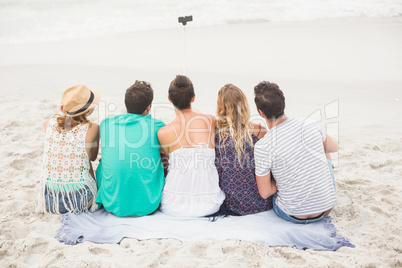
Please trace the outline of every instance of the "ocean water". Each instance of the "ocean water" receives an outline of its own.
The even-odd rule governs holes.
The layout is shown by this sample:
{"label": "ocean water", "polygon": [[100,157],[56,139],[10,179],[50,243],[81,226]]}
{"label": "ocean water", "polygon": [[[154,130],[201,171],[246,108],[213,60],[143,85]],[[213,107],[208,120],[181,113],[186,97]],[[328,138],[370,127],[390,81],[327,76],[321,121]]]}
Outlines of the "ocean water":
{"label": "ocean water", "polygon": [[181,27],[177,20],[178,16],[193,15],[194,21],[187,24],[195,27],[243,22],[266,21],[301,21],[328,18],[351,17],[393,17],[402,15],[402,0],[260,0],[190,0],[186,1],[174,0],[0,0],[0,44],[11,44],[60,40],[92,36],[99,36],[145,30]]}

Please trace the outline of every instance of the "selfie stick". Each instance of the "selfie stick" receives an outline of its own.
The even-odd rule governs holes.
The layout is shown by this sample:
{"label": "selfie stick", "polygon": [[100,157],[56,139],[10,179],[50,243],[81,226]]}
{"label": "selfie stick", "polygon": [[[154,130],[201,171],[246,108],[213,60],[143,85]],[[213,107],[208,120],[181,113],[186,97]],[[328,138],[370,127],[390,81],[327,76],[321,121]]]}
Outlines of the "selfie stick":
{"label": "selfie stick", "polygon": [[185,31],[185,27],[187,23],[188,22],[193,20],[192,14],[191,16],[178,17],[178,22],[183,24],[184,34],[183,52],[183,75],[185,75],[185,58],[186,50],[185,52],[186,44]]}

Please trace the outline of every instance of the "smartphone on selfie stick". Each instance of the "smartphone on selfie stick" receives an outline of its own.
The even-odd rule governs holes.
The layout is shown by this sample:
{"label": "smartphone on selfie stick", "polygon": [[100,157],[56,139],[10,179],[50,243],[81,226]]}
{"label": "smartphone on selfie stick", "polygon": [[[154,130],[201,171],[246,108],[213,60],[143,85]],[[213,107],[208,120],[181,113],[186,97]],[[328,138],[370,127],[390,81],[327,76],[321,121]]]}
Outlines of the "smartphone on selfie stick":
{"label": "smartphone on selfie stick", "polygon": [[186,16],[178,17],[178,22],[183,24],[184,33],[184,37],[183,54],[183,75],[185,75],[185,40],[186,42],[185,33],[185,27],[189,21],[193,21],[193,17],[191,14],[190,16]]}

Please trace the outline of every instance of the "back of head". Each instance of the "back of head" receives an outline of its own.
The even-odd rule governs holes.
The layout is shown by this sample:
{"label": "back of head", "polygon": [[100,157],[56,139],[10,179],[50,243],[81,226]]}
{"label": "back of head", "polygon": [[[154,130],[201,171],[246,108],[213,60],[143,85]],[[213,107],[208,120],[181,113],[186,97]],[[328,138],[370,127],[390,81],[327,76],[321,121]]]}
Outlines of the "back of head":
{"label": "back of head", "polygon": [[191,102],[193,98],[195,95],[193,85],[191,81],[188,77],[181,75],[177,75],[176,77],[171,83],[169,87],[168,96],[169,98],[172,102],[175,107],[180,110],[191,108]]}
{"label": "back of head", "polygon": [[222,87],[218,93],[217,108],[217,114],[219,117],[218,124],[218,128],[220,123],[223,124],[233,125],[234,128],[239,128],[244,127],[247,122],[249,121],[250,113],[248,102],[246,97],[242,90],[236,86],[232,84],[227,84]]}
{"label": "back of head", "polygon": [[283,93],[277,84],[266,81],[263,81],[254,87],[255,101],[257,108],[262,111],[265,115],[267,119],[275,119],[279,118],[284,115],[285,103],[285,98]]}
{"label": "back of head", "polygon": [[64,91],[61,102],[64,114],[68,116],[75,117],[79,116],[86,113],[95,107],[98,103],[100,99],[99,93],[92,89],[90,89],[84,85],[77,85],[71,87]]}
{"label": "back of head", "polygon": [[216,146],[221,150],[229,136],[233,139],[238,158],[240,165],[243,158],[246,144],[253,145],[251,134],[251,123],[249,122],[250,112],[247,99],[243,91],[233,84],[225,84],[220,90],[218,94],[217,107],[217,114],[219,117],[215,126],[219,129],[218,136],[219,134],[219,144]]}
{"label": "back of head", "polygon": [[96,90],[90,89],[84,85],[77,85],[71,87],[64,91],[61,102],[61,106],[63,114],[62,116],[56,115],[56,119],[58,124],[57,129],[60,132],[69,130],[80,124],[85,124],[91,122],[86,118],[86,114],[91,112],[96,106],[100,100],[100,95]]}
{"label": "back of head", "polygon": [[139,114],[143,114],[146,109],[153,101],[153,90],[151,86],[148,82],[142,81],[136,81],[133,85],[126,90],[125,97],[125,102],[126,108],[128,113]]}

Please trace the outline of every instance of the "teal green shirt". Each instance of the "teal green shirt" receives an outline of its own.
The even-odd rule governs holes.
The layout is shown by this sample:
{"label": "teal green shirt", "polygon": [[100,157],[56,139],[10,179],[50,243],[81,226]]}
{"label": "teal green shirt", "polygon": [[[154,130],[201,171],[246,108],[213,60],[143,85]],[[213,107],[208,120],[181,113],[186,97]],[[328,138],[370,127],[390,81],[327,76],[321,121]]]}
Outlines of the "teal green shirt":
{"label": "teal green shirt", "polygon": [[102,121],[100,125],[101,147],[101,160],[96,172],[98,187],[98,192],[96,203],[103,206],[106,210],[118,216],[139,215],[137,216],[147,215],[155,211],[159,205],[164,184],[164,178],[163,165],[160,156],[160,146],[157,136],[157,130],[166,125],[160,120],[155,119],[150,115],[126,114],[122,114],[117,116],[107,118]]}

